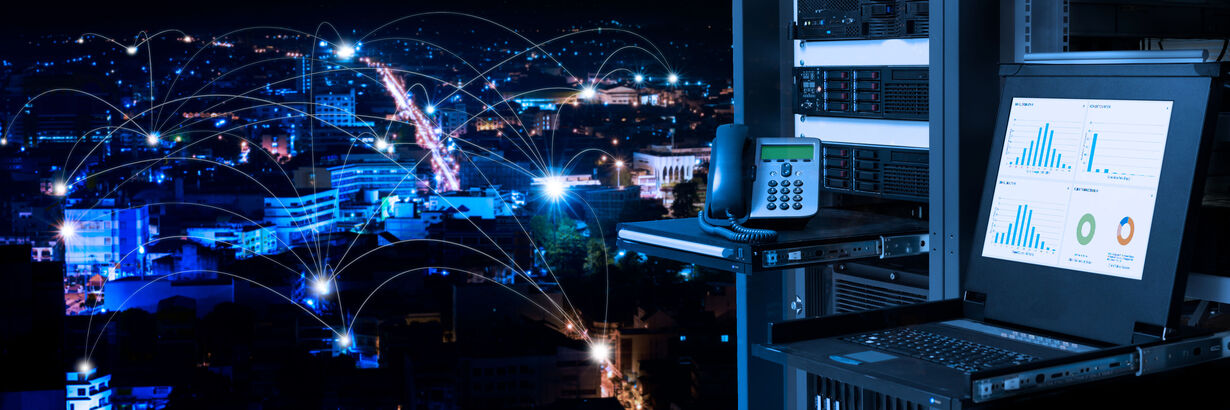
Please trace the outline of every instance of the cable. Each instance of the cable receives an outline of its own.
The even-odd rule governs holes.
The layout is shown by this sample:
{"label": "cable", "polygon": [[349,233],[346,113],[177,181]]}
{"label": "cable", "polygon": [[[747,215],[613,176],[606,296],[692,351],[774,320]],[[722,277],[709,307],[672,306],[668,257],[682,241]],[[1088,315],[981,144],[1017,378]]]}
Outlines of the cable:
{"label": "cable", "polygon": [[704,215],[697,218],[700,227],[703,232],[720,237],[733,242],[750,243],[776,242],[778,233],[774,230],[745,227],[738,222],[731,213],[727,210],[726,214],[730,225],[729,228],[716,226],[709,223]]}

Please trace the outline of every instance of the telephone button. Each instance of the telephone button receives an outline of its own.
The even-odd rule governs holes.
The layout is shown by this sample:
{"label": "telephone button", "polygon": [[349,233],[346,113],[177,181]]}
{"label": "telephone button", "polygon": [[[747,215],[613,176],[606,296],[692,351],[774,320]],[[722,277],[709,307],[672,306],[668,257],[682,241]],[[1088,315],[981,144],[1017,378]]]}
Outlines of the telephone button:
{"label": "telephone button", "polygon": [[795,201],[798,202],[802,201],[802,197],[800,195],[796,195],[792,198],[794,202]]}
{"label": "telephone button", "polygon": [[779,201],[783,202],[787,202],[790,199],[788,195],[784,194],[778,197]]}
{"label": "telephone button", "polygon": [[772,188],[772,187],[767,190],[768,194],[773,195],[777,194],[778,190],[776,188]]}
{"label": "telephone button", "polygon": [[[769,180],[767,184],[771,187],[776,187],[778,184],[779,183],[775,180]],[[775,192],[771,192],[769,193],[773,193]]]}
{"label": "telephone button", "polygon": [[793,173],[791,164],[787,163],[783,163],[785,164],[782,164],[780,169],[780,173],[782,177],[788,177]]}
{"label": "telephone button", "polygon": [[793,193],[797,194],[801,194],[803,191],[803,189],[799,187],[795,187],[797,188],[794,188]]}
{"label": "telephone button", "polygon": [[771,202],[770,202],[765,206],[770,210],[775,210],[777,207],[775,203]]}
{"label": "telephone button", "polygon": [[790,180],[788,180],[784,179],[780,182],[783,187],[787,187],[791,184]]}
{"label": "telephone button", "polygon": [[792,204],[793,209],[798,210],[802,208],[802,204],[797,202]]}
{"label": "telephone button", "polygon": [[803,185],[803,181],[801,180],[795,180],[794,183],[795,186],[801,186]]}

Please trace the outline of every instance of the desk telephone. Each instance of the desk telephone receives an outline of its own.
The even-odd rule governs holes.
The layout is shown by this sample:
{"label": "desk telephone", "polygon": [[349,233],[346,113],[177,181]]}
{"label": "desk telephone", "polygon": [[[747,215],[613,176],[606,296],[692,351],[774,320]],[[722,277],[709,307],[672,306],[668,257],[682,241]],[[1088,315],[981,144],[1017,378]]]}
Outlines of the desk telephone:
{"label": "desk telephone", "polygon": [[712,148],[705,206],[698,220],[703,231],[736,242],[774,242],[778,233],[773,230],[743,226],[749,222],[778,224],[797,221],[800,228],[818,212],[818,194],[822,175],[819,140],[806,138],[761,138],[749,140],[746,126],[739,124],[729,124],[718,127]]}

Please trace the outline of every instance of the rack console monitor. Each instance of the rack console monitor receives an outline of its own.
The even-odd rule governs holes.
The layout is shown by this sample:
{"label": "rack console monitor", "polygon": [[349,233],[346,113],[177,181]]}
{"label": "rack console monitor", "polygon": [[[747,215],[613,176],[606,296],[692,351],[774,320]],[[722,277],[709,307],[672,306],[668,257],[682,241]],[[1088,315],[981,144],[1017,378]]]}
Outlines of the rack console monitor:
{"label": "rack console monitor", "polygon": [[981,256],[1139,280],[1142,276],[1174,101],[1039,98],[1013,98]]}

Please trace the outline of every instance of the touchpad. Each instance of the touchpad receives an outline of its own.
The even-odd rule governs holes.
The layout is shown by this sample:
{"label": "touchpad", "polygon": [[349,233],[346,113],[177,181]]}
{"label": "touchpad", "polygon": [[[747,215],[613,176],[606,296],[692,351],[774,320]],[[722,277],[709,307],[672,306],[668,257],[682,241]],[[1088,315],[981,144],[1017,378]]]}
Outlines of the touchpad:
{"label": "touchpad", "polygon": [[899,358],[896,356],[877,351],[868,350],[870,351],[866,351],[850,354],[846,354],[845,357],[867,363],[874,363]]}

